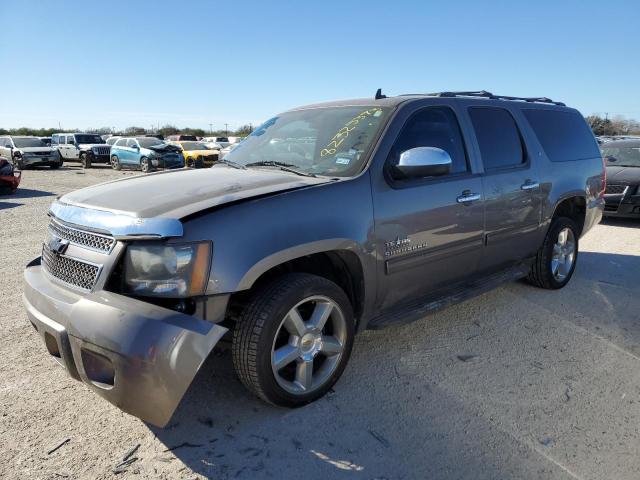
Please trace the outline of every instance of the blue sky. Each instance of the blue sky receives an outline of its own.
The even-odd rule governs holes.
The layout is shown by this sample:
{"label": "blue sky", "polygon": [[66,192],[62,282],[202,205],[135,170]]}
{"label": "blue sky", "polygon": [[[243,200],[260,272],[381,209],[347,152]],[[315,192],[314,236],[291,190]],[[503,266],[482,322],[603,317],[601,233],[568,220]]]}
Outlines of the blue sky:
{"label": "blue sky", "polygon": [[640,119],[640,4],[636,0],[618,1],[453,2],[449,1],[285,1],[281,2],[147,1],[64,1],[0,0],[0,56],[3,60],[0,78],[0,128],[61,126],[65,128],[114,127],[164,125],[223,128],[251,122],[255,124],[289,107],[325,100],[369,96],[380,86],[388,94],[452,90],[485,89],[502,94],[524,96],[542,95],[567,102],[585,114],[606,113]]}

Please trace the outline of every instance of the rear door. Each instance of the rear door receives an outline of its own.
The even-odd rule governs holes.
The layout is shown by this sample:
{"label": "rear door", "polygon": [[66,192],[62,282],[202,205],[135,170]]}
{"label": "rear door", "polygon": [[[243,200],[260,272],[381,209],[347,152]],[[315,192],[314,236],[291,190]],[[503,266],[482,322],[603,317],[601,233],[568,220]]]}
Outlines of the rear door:
{"label": "rear door", "polygon": [[456,113],[451,106],[418,106],[408,111],[408,117],[402,116],[394,121],[403,123],[387,158],[385,167],[397,162],[401,153],[415,147],[435,147],[445,150],[453,160],[452,170],[449,175],[403,180],[394,180],[378,171],[372,172],[374,212],[378,265],[378,306],[382,310],[423,298],[438,289],[472,277],[476,272],[483,246],[483,209],[482,180],[470,163]]}
{"label": "rear door", "polygon": [[542,198],[536,161],[528,152],[522,135],[513,113],[507,108],[479,105],[470,106],[467,110],[476,139],[485,173],[482,178],[485,201],[485,221],[486,247],[480,266],[480,270],[496,270],[535,254],[538,248],[542,209]]}
{"label": "rear door", "polygon": [[74,160],[78,159],[77,150],[75,144],[75,140],[73,135],[60,135],[60,142],[59,149],[62,155],[65,159]]}

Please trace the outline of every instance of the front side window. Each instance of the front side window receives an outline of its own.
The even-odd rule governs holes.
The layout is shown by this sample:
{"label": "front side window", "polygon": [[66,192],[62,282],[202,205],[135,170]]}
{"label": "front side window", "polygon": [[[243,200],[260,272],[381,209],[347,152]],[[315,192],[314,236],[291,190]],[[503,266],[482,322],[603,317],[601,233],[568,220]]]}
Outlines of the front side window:
{"label": "front side window", "polygon": [[224,159],[242,164],[248,167],[281,166],[293,168],[310,174],[342,177],[353,176],[361,171],[366,161],[366,154],[386,120],[389,111],[387,107],[367,106],[345,106],[308,109],[286,112],[265,122],[229,153]]}
{"label": "front side window", "polygon": [[114,145],[114,146],[121,147],[125,147],[127,143],[127,139],[123,138],[119,139],[118,139]]}
{"label": "front side window", "polygon": [[133,148],[137,146],[137,143],[135,139],[128,139],[126,144],[128,148]]}
{"label": "front side window", "polygon": [[405,151],[419,147],[435,147],[443,150],[448,153],[452,161],[450,174],[460,174],[468,171],[468,164],[460,127],[453,111],[447,107],[428,107],[419,111],[410,118],[404,126],[393,147],[390,156],[390,164],[397,165],[401,154]]}
{"label": "front side window", "polygon": [[481,107],[470,107],[469,113],[475,132],[485,170],[492,170],[517,166],[522,164],[526,161],[519,130],[511,114],[503,108]]}

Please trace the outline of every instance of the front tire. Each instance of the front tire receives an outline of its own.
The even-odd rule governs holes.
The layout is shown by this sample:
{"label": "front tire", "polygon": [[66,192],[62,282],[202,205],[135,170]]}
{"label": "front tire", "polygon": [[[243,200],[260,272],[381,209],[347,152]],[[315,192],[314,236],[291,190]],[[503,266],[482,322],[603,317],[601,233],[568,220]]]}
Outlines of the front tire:
{"label": "front tire", "polygon": [[568,217],[557,217],[553,219],[544,241],[536,256],[535,260],[527,279],[532,284],[541,288],[550,289],[559,289],[564,287],[572,277],[577,263],[579,238],[576,224]]}
{"label": "front tire", "polygon": [[321,397],[332,387],[342,374],[350,356],[355,332],[352,307],[343,290],[334,283],[324,278],[307,274],[295,273],[282,276],[256,291],[242,312],[234,330],[232,345],[234,368],[242,383],[253,393],[267,402],[280,406],[297,407],[307,404]]}
{"label": "front tire", "polygon": [[145,157],[143,157],[140,162],[141,167],[141,171],[144,173],[149,173],[151,170],[151,165],[149,159]]}
{"label": "front tire", "polygon": [[82,166],[82,167],[86,169],[91,168],[92,164],[91,160],[86,153],[82,153],[80,156],[80,162]]}

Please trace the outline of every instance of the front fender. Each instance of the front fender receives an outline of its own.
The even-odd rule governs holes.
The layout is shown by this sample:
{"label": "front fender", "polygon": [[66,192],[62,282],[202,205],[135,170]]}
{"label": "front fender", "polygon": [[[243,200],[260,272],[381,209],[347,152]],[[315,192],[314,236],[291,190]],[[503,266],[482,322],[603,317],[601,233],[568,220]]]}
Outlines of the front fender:
{"label": "front fender", "polygon": [[259,261],[248,270],[241,279],[237,286],[237,290],[245,290],[250,288],[259,277],[271,269],[286,262],[309,255],[333,251],[338,251],[342,250],[353,251],[360,257],[362,253],[358,245],[353,241],[349,239],[340,238],[338,239],[326,239],[295,246],[272,254]]}

